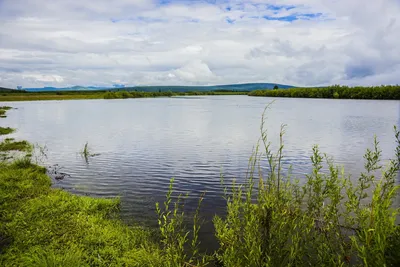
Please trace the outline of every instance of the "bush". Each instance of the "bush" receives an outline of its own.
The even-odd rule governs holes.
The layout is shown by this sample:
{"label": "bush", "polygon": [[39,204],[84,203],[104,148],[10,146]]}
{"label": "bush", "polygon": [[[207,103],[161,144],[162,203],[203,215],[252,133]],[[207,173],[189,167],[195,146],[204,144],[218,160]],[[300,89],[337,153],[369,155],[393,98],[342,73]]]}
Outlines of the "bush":
{"label": "bush", "polygon": [[[393,244],[391,240],[399,240],[399,227],[395,223],[399,210],[393,206],[399,187],[395,184],[400,165],[400,141],[399,132],[395,129],[397,145],[394,158],[385,169],[380,163],[381,153],[376,139],[372,149],[368,149],[365,155],[365,172],[361,173],[360,178],[355,182],[345,175],[343,170],[333,164],[332,159],[320,152],[317,146],[314,147],[312,156],[313,170],[302,185],[288,174],[282,173],[283,144],[284,125],[281,129],[279,150],[275,154],[271,150],[267,132],[263,127],[261,144],[265,152],[259,153],[260,145],[256,150],[250,164],[249,180],[242,186],[234,185],[231,194],[226,194],[227,204],[227,215],[223,218],[216,215],[214,222],[217,237],[220,244],[217,257],[222,266],[342,266],[346,265],[379,266],[398,266],[400,247]],[[261,155],[267,158],[269,166],[268,174],[264,175],[259,167]],[[375,176],[377,171],[383,171],[380,178]],[[324,168],[329,171],[323,173]]]}

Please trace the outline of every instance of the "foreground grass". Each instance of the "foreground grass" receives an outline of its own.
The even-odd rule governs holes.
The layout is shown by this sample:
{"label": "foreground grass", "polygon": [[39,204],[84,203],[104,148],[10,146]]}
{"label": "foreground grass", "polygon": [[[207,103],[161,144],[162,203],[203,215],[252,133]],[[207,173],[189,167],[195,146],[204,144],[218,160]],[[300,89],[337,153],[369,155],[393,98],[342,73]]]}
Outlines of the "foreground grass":
{"label": "foreground grass", "polygon": [[396,85],[396,86],[357,87],[339,86],[333,86],[322,88],[298,88],[275,90],[257,90],[253,91],[248,95],[253,96],[280,97],[309,98],[324,98],[347,99],[377,99],[396,100],[400,100],[400,86]]}
{"label": "foreground grass", "polygon": [[1,163],[0,168],[0,224],[0,266],[159,266],[163,266],[161,251],[152,239],[152,233],[138,227],[129,227],[123,224],[117,219],[119,200],[98,199],[87,197],[76,196],[61,190],[52,189],[50,179],[46,174],[45,169],[31,164],[29,159],[19,159],[13,163]]}

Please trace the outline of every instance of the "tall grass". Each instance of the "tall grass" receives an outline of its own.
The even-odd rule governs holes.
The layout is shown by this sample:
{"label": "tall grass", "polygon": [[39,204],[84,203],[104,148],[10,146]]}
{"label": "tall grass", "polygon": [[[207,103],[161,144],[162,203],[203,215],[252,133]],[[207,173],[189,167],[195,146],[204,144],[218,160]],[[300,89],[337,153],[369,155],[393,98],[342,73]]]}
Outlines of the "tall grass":
{"label": "tall grass", "polygon": [[161,238],[162,247],[165,253],[165,266],[206,266],[209,258],[205,255],[200,255],[199,250],[199,242],[198,240],[200,227],[199,214],[201,204],[204,194],[200,197],[196,211],[193,220],[193,227],[191,230],[187,229],[184,221],[185,215],[183,210],[184,206],[184,200],[185,196],[179,195],[174,203],[172,203],[173,183],[174,179],[171,179],[170,186],[162,208],[159,203],[156,203],[156,211],[158,215],[158,222]]}
{"label": "tall grass", "polygon": [[88,163],[89,158],[92,157],[98,156],[101,154],[97,153],[93,153],[90,148],[88,142],[86,142],[84,146],[82,151],[80,153],[83,158],[84,158],[87,163]]}
{"label": "tall grass", "polygon": [[[396,146],[394,159],[386,166],[381,165],[381,152],[377,139],[364,156],[365,170],[356,182],[344,174],[344,170],[335,165],[332,159],[320,152],[318,146],[314,146],[312,158],[313,170],[306,178],[305,184],[301,184],[288,173],[283,174],[282,162],[284,145],[284,127],[282,125],[278,151],[273,153],[267,131],[263,128],[265,119],[263,115],[260,142],[250,162],[249,177],[245,184],[233,187],[232,192],[226,194],[227,212],[225,217],[215,216],[214,223],[217,237],[220,247],[216,255],[221,266],[345,266],[350,265],[373,266],[400,266],[400,248],[391,242],[400,239],[399,228],[395,222],[400,210],[392,205],[399,188],[396,181],[400,165],[400,145],[399,132],[395,127]],[[267,160],[269,173],[265,174],[261,170],[261,160],[264,156]],[[322,172],[323,168],[327,168],[328,172]]]}

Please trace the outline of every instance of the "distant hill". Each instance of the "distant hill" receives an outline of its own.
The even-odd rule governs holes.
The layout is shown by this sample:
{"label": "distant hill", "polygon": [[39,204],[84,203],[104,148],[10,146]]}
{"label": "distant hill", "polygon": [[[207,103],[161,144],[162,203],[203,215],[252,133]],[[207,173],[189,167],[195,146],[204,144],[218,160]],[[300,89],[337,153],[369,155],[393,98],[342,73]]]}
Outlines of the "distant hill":
{"label": "distant hill", "polygon": [[31,92],[48,91],[88,91],[92,90],[94,91],[103,90],[118,91],[122,90],[131,91],[143,91],[148,92],[169,91],[178,92],[201,91],[241,91],[246,92],[261,89],[272,89],[276,85],[281,89],[285,89],[294,87],[294,86],[278,84],[270,83],[247,83],[245,84],[233,84],[225,85],[203,86],[147,86],[117,87],[103,87],[87,86],[89,87],[81,86],[77,86],[61,88],[52,87],[34,88],[26,88],[24,89]]}
{"label": "distant hill", "polygon": [[19,90],[13,89],[8,88],[0,87],[0,93],[3,92],[25,92],[23,90]]}
{"label": "distant hill", "polygon": [[[75,86],[71,87],[64,87],[60,88],[56,87],[52,87],[32,88],[25,88],[23,89],[29,92],[42,92],[61,91],[92,91],[107,90],[111,88],[109,87],[104,87],[86,86],[88,87],[82,86]],[[117,88],[113,88],[111,89],[115,89]]]}

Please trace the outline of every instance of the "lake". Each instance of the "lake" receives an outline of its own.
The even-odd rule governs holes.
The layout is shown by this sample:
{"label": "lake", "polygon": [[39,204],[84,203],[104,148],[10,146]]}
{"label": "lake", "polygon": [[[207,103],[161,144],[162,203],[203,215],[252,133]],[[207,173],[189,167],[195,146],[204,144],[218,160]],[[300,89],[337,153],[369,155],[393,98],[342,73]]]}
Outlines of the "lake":
{"label": "lake", "polygon": [[[207,191],[202,208],[202,214],[209,221],[215,213],[222,213],[225,205],[219,176],[223,174],[227,187],[235,180],[244,181],[249,157],[260,136],[261,115],[267,104],[275,100],[267,115],[267,126],[274,150],[278,146],[280,124],[287,124],[284,157],[285,169],[292,163],[294,175],[301,178],[311,169],[310,159],[313,144],[319,144],[321,151],[333,157],[338,164],[344,166],[347,173],[356,178],[363,169],[363,154],[373,143],[374,133],[378,136],[385,160],[392,157],[394,148],[393,125],[400,126],[400,101],[348,100],[271,98],[240,96],[206,96],[202,97],[183,97],[136,99],[17,102],[2,103],[19,109],[8,111],[8,117],[2,120],[2,125],[18,128],[17,132],[8,136],[47,146],[45,166],[57,164],[71,176],[59,181],[53,181],[55,186],[79,194],[103,197],[122,196],[122,218],[155,225],[155,202],[163,201],[171,177],[175,177],[175,188],[177,193],[190,193],[186,205],[192,211],[201,192]],[[79,154],[87,141],[93,153],[101,154],[86,161]],[[207,223],[203,231],[210,234],[213,228]]]}

